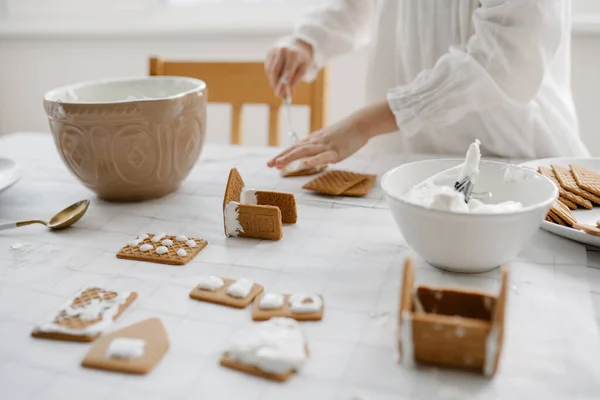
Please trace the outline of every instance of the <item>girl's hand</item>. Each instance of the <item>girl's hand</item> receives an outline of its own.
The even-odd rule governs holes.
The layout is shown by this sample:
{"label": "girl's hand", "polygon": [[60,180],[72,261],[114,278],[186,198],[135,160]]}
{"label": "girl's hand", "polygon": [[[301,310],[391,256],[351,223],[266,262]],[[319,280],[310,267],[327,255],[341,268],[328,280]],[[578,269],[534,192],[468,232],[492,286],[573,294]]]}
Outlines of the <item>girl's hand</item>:
{"label": "girl's hand", "polygon": [[367,143],[370,138],[380,134],[392,132],[397,130],[395,118],[385,100],[359,110],[348,117],[320,131],[310,135],[282,152],[272,159],[268,161],[267,166],[281,169],[296,160],[303,159],[304,167],[309,168],[339,162],[352,155]]}
{"label": "girl's hand", "polygon": [[283,168],[292,162],[300,159],[304,159],[303,164],[307,168],[339,162],[353,154],[367,143],[368,139],[367,135],[359,129],[351,118],[341,121],[329,127],[310,135],[294,145],[279,154],[266,164],[270,167]]}
{"label": "girl's hand", "polygon": [[[271,85],[275,91],[275,95],[279,97],[285,97],[286,85],[287,84],[292,95],[295,88],[301,80],[313,61],[313,50],[311,45],[298,39],[295,39],[278,45],[269,50],[265,63],[265,69]],[[282,81],[282,77],[286,79],[286,83]]]}

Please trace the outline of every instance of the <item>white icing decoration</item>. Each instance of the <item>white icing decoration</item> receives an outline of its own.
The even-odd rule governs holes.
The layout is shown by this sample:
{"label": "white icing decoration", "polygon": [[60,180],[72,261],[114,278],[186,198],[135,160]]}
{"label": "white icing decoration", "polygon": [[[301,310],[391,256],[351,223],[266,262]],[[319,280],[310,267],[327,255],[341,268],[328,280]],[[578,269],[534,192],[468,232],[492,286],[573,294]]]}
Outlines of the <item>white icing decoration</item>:
{"label": "white icing decoration", "polygon": [[248,330],[240,333],[234,340],[227,350],[227,354],[230,359],[246,365],[255,366],[265,372],[278,374],[290,371],[300,371],[307,359],[305,338],[297,321],[289,318],[272,318],[268,321],[252,325]]}
{"label": "white icing decoration", "polygon": [[128,338],[114,338],[110,343],[107,349],[106,356],[107,358],[128,359],[138,358],[143,356],[145,348],[146,341],[142,339]]}
{"label": "white icing decoration", "polygon": [[165,233],[158,233],[156,234],[155,234],[151,240],[153,241],[151,242],[157,243],[163,239],[166,235]]}
{"label": "white icing decoration", "polygon": [[185,242],[189,239],[184,235],[178,235],[176,238],[177,241],[181,242]]}
{"label": "white icing decoration", "polygon": [[197,244],[196,243],[194,240],[190,239],[191,240],[186,241],[186,245],[190,248],[195,248]]}
{"label": "white icing decoration", "polygon": [[256,194],[256,190],[250,189],[242,189],[240,203],[243,204],[256,205],[258,202]]}
{"label": "white icing decoration", "polygon": [[272,293],[266,293],[261,299],[258,306],[262,309],[277,309],[282,307],[284,303],[284,296],[280,294]]}
{"label": "white icing decoration", "polygon": [[322,298],[317,295],[311,295],[299,293],[290,296],[288,300],[290,304],[290,311],[293,313],[306,313],[317,312],[321,310],[323,303]]}
{"label": "white icing decoration", "polygon": [[135,239],[128,242],[128,246],[131,247],[136,247],[143,241],[139,239]]}
{"label": "white icing decoration", "polygon": [[204,290],[208,290],[212,291],[216,290],[220,288],[224,285],[224,281],[220,278],[215,276],[206,276],[201,278],[197,286],[199,288]]}
{"label": "white icing decoration", "polygon": [[226,293],[233,297],[239,298],[243,298],[247,297],[252,289],[254,282],[245,278],[243,278],[238,280],[228,287]]}
{"label": "white icing decoration", "polygon": [[[91,336],[104,332],[109,328],[113,321],[114,316],[119,312],[120,306],[126,303],[128,298],[131,296],[131,292],[119,292],[115,297],[108,300],[104,299],[95,301],[93,300],[85,304],[72,307],[72,302],[86,291],[99,288],[92,286],[83,288],[54,312],[47,322],[41,325],[36,326],[36,329],[43,332],[68,334],[82,336]],[[60,315],[68,317],[78,317],[83,320],[88,321],[99,319],[98,321],[80,329],[70,328],[57,324],[54,322]],[[100,297],[110,291],[101,288]]]}
{"label": "white icing decoration", "polygon": [[164,239],[161,243],[163,246],[167,247],[171,247],[173,243],[172,240],[168,239]]}
{"label": "white icing decoration", "polygon": [[159,246],[156,250],[156,254],[158,254],[160,255],[168,253],[168,248],[164,246]]}
{"label": "white icing decoration", "polygon": [[187,255],[187,251],[185,249],[181,248],[177,251],[177,254],[178,256],[183,257]]}
{"label": "white icing decoration", "polygon": [[151,244],[142,244],[144,245],[140,246],[140,251],[145,252],[147,252],[154,248],[153,247]]}
{"label": "white icing decoration", "polygon": [[412,322],[412,318],[409,312],[405,311],[402,314],[402,318],[401,325],[399,329],[399,333],[402,352],[402,361],[405,365],[410,366],[414,365],[414,348],[413,337]]}
{"label": "white icing decoration", "polygon": [[239,222],[238,217],[239,216],[238,207],[240,203],[232,201],[226,205],[224,212],[225,223],[225,227],[227,236],[238,236],[239,234],[244,232],[243,228]]}
{"label": "white icing decoration", "polygon": [[499,334],[497,326],[493,325],[486,339],[486,354],[483,369],[484,375],[488,377],[492,375],[496,359],[498,348],[498,341],[499,339],[498,334]]}
{"label": "white icing decoration", "polygon": [[149,235],[148,234],[145,234],[141,235],[137,238],[143,241],[144,240],[148,239],[149,237]]}

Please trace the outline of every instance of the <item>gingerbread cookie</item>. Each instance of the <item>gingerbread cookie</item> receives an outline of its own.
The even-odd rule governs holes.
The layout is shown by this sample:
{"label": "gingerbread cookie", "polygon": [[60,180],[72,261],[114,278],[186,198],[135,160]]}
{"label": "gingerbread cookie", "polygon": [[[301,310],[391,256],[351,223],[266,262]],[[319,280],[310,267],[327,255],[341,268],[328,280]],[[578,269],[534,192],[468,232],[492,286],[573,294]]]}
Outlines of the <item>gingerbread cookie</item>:
{"label": "gingerbread cookie", "polygon": [[266,293],[257,297],[253,304],[252,313],[252,319],[256,321],[263,321],[275,317],[283,317],[292,318],[298,321],[317,321],[323,318],[324,305],[322,296],[297,293],[298,294],[286,294]]}
{"label": "gingerbread cookie", "polygon": [[364,175],[365,179],[357,184],[345,190],[342,194],[344,196],[359,197],[366,196],[370,192],[374,185],[376,181],[377,177],[376,175]]}
{"label": "gingerbread cookie", "polygon": [[596,236],[600,236],[600,228],[597,226],[575,223],[573,226],[573,228],[581,230],[589,234]]}
{"label": "gingerbread cookie", "polygon": [[201,301],[237,308],[246,308],[265,288],[261,285],[257,284],[250,280],[244,278],[237,280],[226,278],[221,278],[213,276],[208,276],[202,278],[198,285],[189,293],[190,298]]}
{"label": "gingerbread cookie", "polygon": [[550,179],[558,188],[560,197],[568,200],[587,209],[592,209],[593,207],[592,203],[588,200],[576,194],[571,192],[564,189],[561,184],[556,177],[555,173],[551,168],[547,167],[539,167],[538,172],[542,175]]}
{"label": "gingerbread cookie", "polygon": [[98,287],[91,286],[83,288],[53,314],[47,323],[36,326],[31,335],[36,338],[83,342],[89,342],[93,341],[106,331],[111,325],[137,297],[137,292],[116,292]]}
{"label": "gingerbread cookie", "polygon": [[600,197],[583,189],[579,187],[572,173],[569,169],[555,165],[551,166],[555,174],[562,187],[566,190],[590,201],[597,204],[600,204]]}
{"label": "gingerbread cookie", "polygon": [[308,190],[323,194],[332,195],[341,195],[345,191],[358,184],[367,178],[363,175],[347,171],[335,170],[325,173],[303,185],[302,188]]}
{"label": "gingerbread cookie", "polygon": [[570,165],[572,174],[578,186],[586,191],[600,197],[600,174],[596,173],[596,172],[581,166],[573,164]]}
{"label": "gingerbread cookie", "polygon": [[197,238],[188,238],[184,235],[170,236],[163,233],[157,233],[155,234],[144,234],[131,241],[117,253],[117,258],[130,260],[143,261],[172,265],[185,265],[207,246],[208,242],[206,240]]}
{"label": "gingerbread cookie", "polygon": [[565,205],[570,209],[573,210],[577,209],[577,204],[571,201],[564,197],[559,197],[558,200]]}
{"label": "gingerbread cookie", "polygon": [[279,382],[283,382],[289,379],[304,366],[308,359],[309,355],[308,345],[297,321],[287,318],[274,318],[268,321],[252,325],[248,330],[238,333],[228,348],[223,354],[220,362],[222,366],[263,378]]}
{"label": "gingerbread cookie", "polygon": [[577,222],[570,209],[563,203],[558,200],[556,200],[552,205],[547,215],[553,222],[564,226],[573,227]]}
{"label": "gingerbread cookie", "polygon": [[160,361],[169,348],[168,335],[162,322],[157,318],[150,318],[111,333],[96,340],[83,360],[81,365],[87,368],[135,374],[148,374]]}

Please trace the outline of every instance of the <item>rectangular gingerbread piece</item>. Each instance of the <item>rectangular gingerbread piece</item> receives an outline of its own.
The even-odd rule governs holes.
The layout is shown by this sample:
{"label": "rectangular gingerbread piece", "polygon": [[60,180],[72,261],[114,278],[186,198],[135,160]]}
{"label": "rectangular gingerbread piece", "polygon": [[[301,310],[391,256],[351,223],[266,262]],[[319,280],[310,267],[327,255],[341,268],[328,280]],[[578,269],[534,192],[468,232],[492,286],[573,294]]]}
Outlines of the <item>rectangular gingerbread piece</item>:
{"label": "rectangular gingerbread piece", "polygon": [[137,297],[137,292],[116,292],[97,287],[91,286],[83,288],[64,304],[50,317],[48,322],[35,327],[31,334],[35,338],[82,342],[92,342],[108,329],[111,325]]}
{"label": "rectangular gingerbread piece", "polygon": [[[166,330],[160,319],[156,318],[150,318],[128,326],[104,336],[95,341],[83,360],[81,365],[86,368],[97,369],[109,371],[136,374],[148,374],[160,361],[169,348],[169,342]],[[143,353],[138,357],[127,358],[111,356],[108,351],[112,342],[121,338],[128,339],[144,340]]]}
{"label": "rectangular gingerbread piece", "polygon": [[283,236],[283,231],[281,214],[281,210],[277,207],[273,206],[241,204],[234,202],[230,202],[226,207],[224,216],[226,235],[269,240],[280,240]]}
{"label": "rectangular gingerbread piece", "polygon": [[274,206],[280,209],[282,218],[282,224],[295,224],[297,221],[297,210],[295,198],[293,194],[280,192],[258,190],[255,192],[258,205],[265,205]]}
{"label": "rectangular gingerbread piece", "polygon": [[377,176],[375,175],[363,175],[367,178],[362,181],[346,190],[341,195],[346,196],[359,197],[366,196],[371,190],[376,182]]}
{"label": "rectangular gingerbread piece", "polygon": [[[117,258],[130,260],[151,262],[170,265],[185,265],[204,249],[208,243],[206,240],[197,238],[186,238],[188,241],[178,241],[177,236],[165,235],[157,242],[152,242],[154,234],[147,234],[148,238],[141,241],[135,246],[125,245],[117,254]],[[166,248],[167,252],[163,254],[157,253],[157,249],[162,246]],[[171,246],[163,246],[162,241],[167,240],[171,242]],[[144,245],[153,247],[147,251],[142,251]],[[186,255],[179,255],[178,252],[182,249]],[[188,243],[189,240],[192,240],[196,243]],[[195,245],[190,248],[190,244]]]}
{"label": "rectangular gingerbread piece", "polygon": [[357,196],[351,193],[357,193],[360,195],[365,192],[365,188],[369,185],[368,181],[363,187],[358,185],[369,179],[369,175],[360,174],[352,172],[339,170],[331,170],[317,177],[303,185],[302,188],[308,190],[319,193],[329,195],[342,195],[348,190],[357,186],[357,189],[350,191],[351,195]]}
{"label": "rectangular gingerbread piece", "polygon": [[[260,302],[264,294],[260,294],[255,300],[252,307],[252,319],[255,321],[264,321],[276,317],[286,317],[294,319],[298,321],[317,321],[322,320],[323,317],[324,303],[321,307],[319,311],[315,312],[295,313],[290,310],[290,304],[289,300],[292,294],[283,294],[284,299],[282,307],[274,309],[260,309]],[[322,296],[319,297],[323,300]]]}
{"label": "rectangular gingerbread piece", "polygon": [[259,294],[263,292],[264,288],[263,286],[255,283],[247,296],[243,298],[236,298],[226,293],[227,289],[237,280],[228,278],[221,278],[223,281],[223,286],[213,291],[202,289],[197,286],[189,293],[189,297],[195,300],[212,303],[235,308],[246,308]]}

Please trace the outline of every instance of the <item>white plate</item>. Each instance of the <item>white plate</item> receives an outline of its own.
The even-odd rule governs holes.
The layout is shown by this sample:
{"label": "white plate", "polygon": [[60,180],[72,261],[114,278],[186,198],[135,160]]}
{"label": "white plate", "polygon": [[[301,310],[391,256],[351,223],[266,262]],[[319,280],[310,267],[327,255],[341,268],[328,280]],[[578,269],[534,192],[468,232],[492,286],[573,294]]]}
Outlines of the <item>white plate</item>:
{"label": "white plate", "polygon": [[0,193],[13,185],[18,181],[20,177],[19,170],[17,163],[13,161],[8,159],[0,158]]}
{"label": "white plate", "polygon": [[[543,221],[541,227],[546,230],[560,236],[582,243],[597,247],[600,247],[600,236],[595,236],[582,231],[566,227],[553,223]],[[584,159],[572,158],[551,158],[545,159],[537,160],[521,164],[523,166],[533,167],[546,166],[553,164],[569,168],[569,164],[577,164],[594,171],[600,173],[600,158],[588,158]],[[596,205],[592,210],[586,210],[581,208],[572,212],[578,222],[595,226],[600,219],[600,206]]]}

